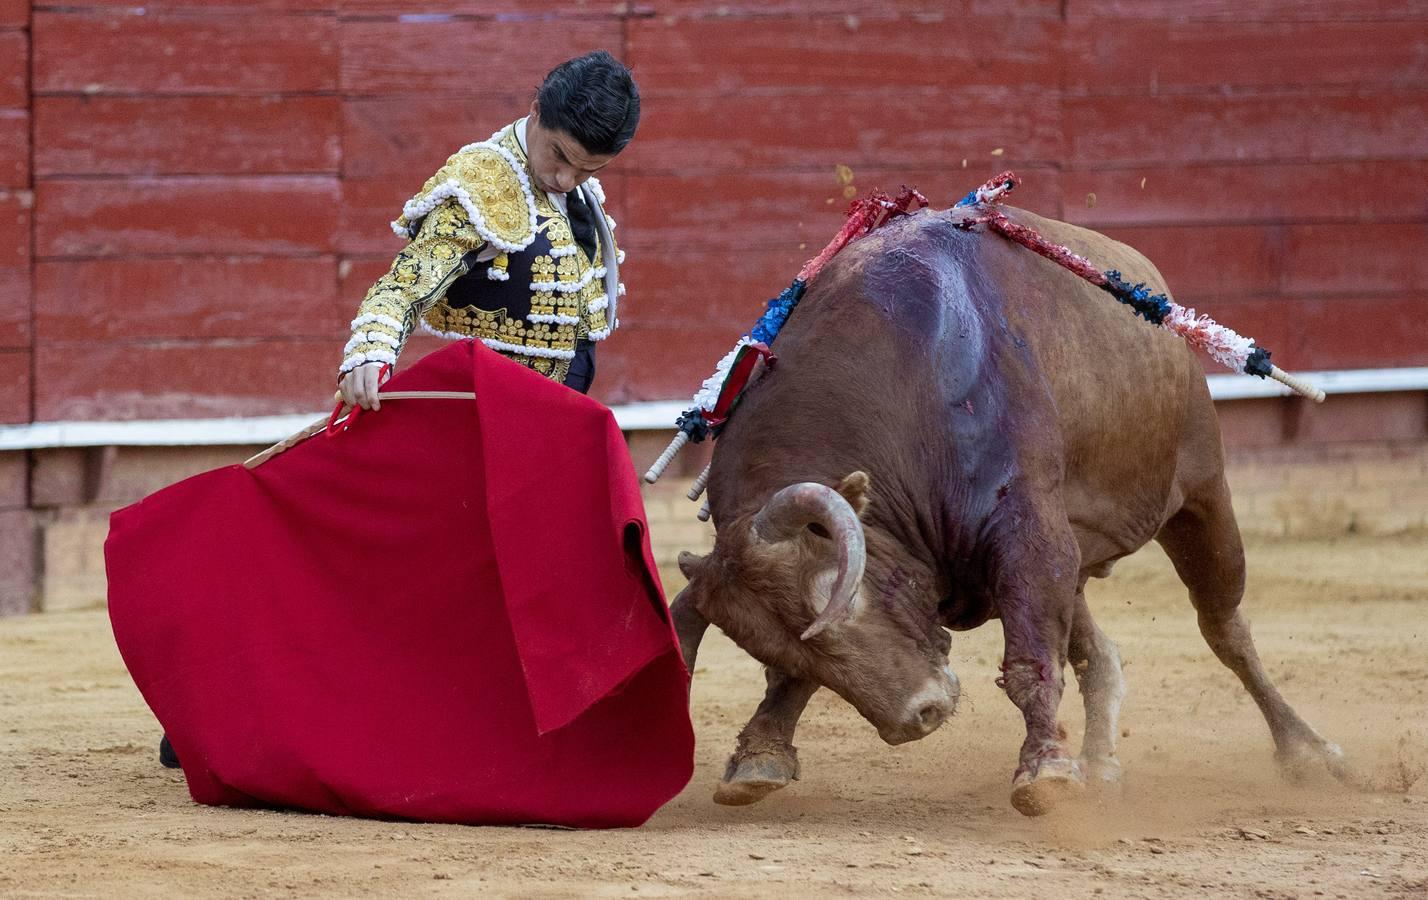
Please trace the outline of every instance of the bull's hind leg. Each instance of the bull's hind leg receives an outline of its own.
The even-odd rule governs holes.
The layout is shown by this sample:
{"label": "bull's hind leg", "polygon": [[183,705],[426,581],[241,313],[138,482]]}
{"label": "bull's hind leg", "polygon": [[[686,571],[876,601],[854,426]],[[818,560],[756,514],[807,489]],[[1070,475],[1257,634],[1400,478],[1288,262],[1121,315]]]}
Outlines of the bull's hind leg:
{"label": "bull's hind leg", "polygon": [[1322,762],[1339,780],[1352,781],[1353,774],[1340,748],[1320,735],[1295,712],[1272,683],[1259,658],[1247,621],[1239,608],[1246,580],[1242,542],[1230,503],[1229,491],[1222,479],[1202,495],[1192,496],[1157,536],[1190,593],[1203,637],[1220,661],[1237,675],[1265,717],[1276,748],[1276,757],[1285,773],[1295,778],[1304,774],[1307,768]]}
{"label": "bull's hind leg", "polygon": [[724,777],[714,796],[716,802],[726,805],[746,805],[756,802],[799,777],[799,769],[796,749],[792,742],[797,723],[810,698],[818,688],[817,682],[788,675],[773,669],[766,669],[767,691],[754,716],[740,734],[735,752],[729,759]]}
{"label": "bull's hind leg", "polygon": [[1116,754],[1116,734],[1121,703],[1125,693],[1119,653],[1115,644],[1101,631],[1092,618],[1085,599],[1084,582],[1077,593],[1075,611],[1069,643],[1069,660],[1079,682],[1085,709],[1085,730],[1080,758],[1081,769],[1091,787],[1103,787],[1118,784],[1121,776],[1121,766]]}

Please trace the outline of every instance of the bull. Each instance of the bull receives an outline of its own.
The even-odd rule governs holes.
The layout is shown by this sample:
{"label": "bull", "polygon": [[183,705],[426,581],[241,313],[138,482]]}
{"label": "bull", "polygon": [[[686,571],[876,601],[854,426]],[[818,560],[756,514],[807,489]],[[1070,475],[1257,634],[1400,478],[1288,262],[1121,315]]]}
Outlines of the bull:
{"label": "bull", "polygon": [[[1093,621],[1084,586],[1154,538],[1161,544],[1189,592],[1201,633],[1218,659],[1237,675],[1265,716],[1281,764],[1295,773],[1319,764],[1345,780],[1351,774],[1341,751],[1297,715],[1266,675],[1240,607],[1245,581],[1244,552],[1230,499],[1216,414],[1201,367],[1183,341],[1140,320],[1086,281],[992,234],[966,227],[969,212],[921,210],[896,220],[845,249],[822,271],[779,336],[777,365],[750,387],[716,447],[707,491],[717,539],[709,555],[680,554],[688,584],[671,606],[690,672],[705,628],[712,622],[766,667],[767,694],[740,736],[714,799],[727,804],[753,803],[798,777],[793,731],[807,702],[821,685],[843,697],[892,745],[923,738],[953,714],[961,689],[948,663],[951,634],[999,619],[1005,640],[999,685],[1022,714],[1026,728],[1010,800],[1022,814],[1039,815],[1086,788],[1118,782],[1117,717],[1124,690],[1118,650]],[[1139,252],[1094,232],[1009,208],[1015,217],[1105,268],[1116,268],[1164,292],[1162,277]],[[1080,683],[1086,728],[1079,756],[1072,756],[1056,720],[1068,660]]]}

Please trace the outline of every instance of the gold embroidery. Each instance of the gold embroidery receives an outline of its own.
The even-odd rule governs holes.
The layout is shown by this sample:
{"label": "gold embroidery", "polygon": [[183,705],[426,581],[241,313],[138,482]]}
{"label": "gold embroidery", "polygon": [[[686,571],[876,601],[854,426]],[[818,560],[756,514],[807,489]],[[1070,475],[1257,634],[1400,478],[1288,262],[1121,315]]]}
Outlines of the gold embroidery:
{"label": "gold embroidery", "polygon": [[[418,202],[451,179],[464,189],[482,215],[480,227],[524,248],[540,233],[551,243],[551,251],[533,256],[529,274],[531,283],[574,285],[587,278],[581,289],[564,291],[531,289],[530,315],[543,318],[560,317],[573,325],[511,318],[507,309],[488,311],[473,307],[451,308],[443,298],[451,282],[466,271],[459,260],[482,244],[481,233],[455,197],[440,204],[421,222],[421,234],[398,256],[390,272],[371,287],[358,315],[369,320],[356,328],[403,344],[418,318],[440,333],[475,337],[527,350],[572,353],[577,340],[607,329],[607,317],[603,308],[591,313],[590,304],[604,305],[605,283],[593,273],[602,266],[603,243],[598,242],[592,256],[577,246],[567,218],[544,192],[526,191],[506,157],[488,147],[458,153],[422,188]],[[571,361],[498,348],[498,352],[546,376],[563,382]],[[528,162],[510,126],[495,139],[528,172]],[[491,272],[508,271],[511,259],[504,251],[492,262]],[[384,342],[364,342],[351,352],[383,351]],[[535,231],[531,230],[529,197],[538,213]],[[402,328],[391,328],[386,322],[397,322]]]}
{"label": "gold embroidery", "polygon": [[574,293],[557,293],[557,312],[562,315],[568,316],[579,317],[581,313],[581,309],[579,299]]}
{"label": "gold embroidery", "polygon": [[539,255],[534,258],[531,265],[532,283],[549,282],[555,280],[556,268],[556,263],[550,255]]}
{"label": "gold embroidery", "polygon": [[556,313],[555,291],[536,291],[532,293],[531,304],[531,315],[551,315]]}
{"label": "gold embroidery", "polygon": [[[593,332],[603,331],[607,326],[606,316],[603,309],[593,312],[589,310],[590,304],[597,302],[606,296],[605,282],[604,278],[592,276],[590,280],[580,291],[569,294],[574,308],[570,314],[578,316],[581,320],[578,329],[580,338],[587,338]],[[603,260],[601,247],[597,244],[594,259],[590,261],[581,247],[576,254],[582,263],[596,269],[601,268]]]}
{"label": "gold embroidery", "polygon": [[[511,155],[511,160],[488,145],[457,153],[427,182],[415,199],[417,206],[452,180],[466,192],[481,218],[475,222],[455,196],[436,205],[420,222],[420,231],[396,259],[388,273],[371,287],[359,311],[358,337],[349,343],[349,364],[359,352],[378,359],[395,357],[419,318],[436,331],[451,335],[466,335],[532,351],[571,354],[577,340],[606,328],[606,313],[588,309],[592,303],[604,306],[605,285],[592,271],[602,266],[603,242],[589,256],[576,245],[568,220],[546,193],[529,190],[529,164],[511,126],[492,140]],[[534,255],[529,274],[532,283],[572,286],[588,278],[582,287],[574,291],[531,290],[530,315],[540,318],[561,318],[568,324],[511,319],[507,309],[488,311],[473,307],[452,308],[443,301],[448,286],[468,270],[462,261],[492,233],[502,242],[525,248],[542,233],[553,251]],[[546,376],[563,382],[571,361],[498,348],[499,352]],[[491,274],[509,271],[511,257],[504,251],[490,265]],[[539,214],[533,231],[530,213],[533,204]],[[408,227],[404,216],[396,224]]]}
{"label": "gold embroidery", "polygon": [[547,192],[538,190],[533,190],[537,215],[541,217],[555,218],[560,216],[559,210],[551,200],[550,196]]}
{"label": "gold embroidery", "polygon": [[554,249],[564,249],[574,246],[574,240],[573,233],[567,221],[560,217],[560,213],[552,206],[549,214],[551,217],[542,221],[542,226]]}
{"label": "gold embroidery", "polygon": [[391,275],[393,282],[403,287],[408,287],[416,283],[420,277],[421,271],[421,261],[409,254],[403,253],[397,259],[391,269]]}
{"label": "gold embroidery", "polygon": [[530,175],[528,158],[517,137],[515,124],[506,126],[495,140],[497,144],[510,153],[519,162],[526,167],[528,179]]}
{"label": "gold embroidery", "polygon": [[453,281],[468,270],[461,261],[465,254],[482,246],[483,242],[475,231],[464,209],[454,200],[439,205],[423,221],[421,232],[398,254],[388,272],[371,286],[358,310],[353,340],[345,352],[347,361],[359,354],[378,359],[399,354],[420,315],[439,300]]}
{"label": "gold embroidery", "polygon": [[[531,219],[530,189],[522,183],[520,174],[505,157],[490,147],[475,146],[452,155],[438,172],[429,178],[411,202],[420,204],[434,192],[444,191],[448,182],[453,182],[468,195],[472,204],[481,215],[481,226],[499,242],[521,247],[528,245],[534,236]],[[411,224],[404,213],[397,221],[397,225],[409,229]]]}
{"label": "gold embroidery", "polygon": [[[507,309],[489,311],[474,307],[452,308],[443,301],[438,303],[425,314],[424,321],[432,329],[441,333],[468,336],[530,348],[569,352],[574,350],[576,341],[576,326],[529,322],[509,318]],[[550,377],[563,381],[571,360],[537,356],[496,348],[502,354]]]}
{"label": "gold embroidery", "polygon": [[557,274],[559,281],[565,284],[578,282],[582,276],[589,268],[589,263],[584,257],[583,250],[578,253],[560,257],[557,264]]}

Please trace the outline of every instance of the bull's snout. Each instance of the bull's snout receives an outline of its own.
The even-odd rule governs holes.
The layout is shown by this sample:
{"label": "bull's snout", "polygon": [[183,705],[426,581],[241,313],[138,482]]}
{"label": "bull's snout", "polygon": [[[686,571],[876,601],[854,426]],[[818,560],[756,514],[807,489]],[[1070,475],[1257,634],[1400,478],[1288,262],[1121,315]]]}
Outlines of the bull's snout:
{"label": "bull's snout", "polygon": [[907,704],[905,717],[899,722],[879,728],[879,735],[887,743],[893,745],[909,742],[925,737],[937,729],[954,713],[960,694],[960,684],[955,674],[948,668],[944,668],[940,677],[936,677],[914,695]]}

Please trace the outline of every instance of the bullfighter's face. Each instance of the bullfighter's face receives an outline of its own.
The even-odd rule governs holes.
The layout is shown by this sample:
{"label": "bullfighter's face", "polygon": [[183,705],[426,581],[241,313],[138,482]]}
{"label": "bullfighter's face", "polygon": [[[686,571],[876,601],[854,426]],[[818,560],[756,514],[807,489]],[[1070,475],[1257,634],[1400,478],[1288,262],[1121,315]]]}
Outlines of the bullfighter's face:
{"label": "bullfighter's face", "polygon": [[563,194],[571,191],[597,173],[614,159],[614,155],[591,154],[569,132],[543,127],[539,117],[539,101],[532,103],[526,128],[527,154],[534,188],[541,191]]}
{"label": "bullfighter's face", "polygon": [[896,542],[876,531],[865,533],[859,515],[867,504],[868,476],[855,472],[834,491],[822,485],[797,485],[780,492],[759,514],[744,521],[722,524],[714,551],[706,558],[683,554],[679,564],[690,579],[690,595],[698,610],[748,653],[769,667],[825,685],[852,704],[893,745],[931,734],[954,711],[959,694],[958,681],[946,663],[950,639],[936,618],[937,600],[931,574]]}

